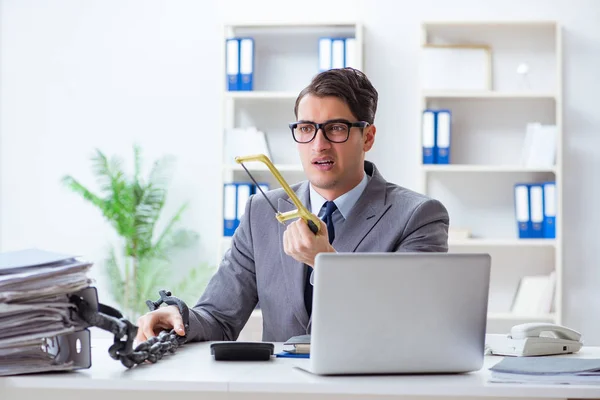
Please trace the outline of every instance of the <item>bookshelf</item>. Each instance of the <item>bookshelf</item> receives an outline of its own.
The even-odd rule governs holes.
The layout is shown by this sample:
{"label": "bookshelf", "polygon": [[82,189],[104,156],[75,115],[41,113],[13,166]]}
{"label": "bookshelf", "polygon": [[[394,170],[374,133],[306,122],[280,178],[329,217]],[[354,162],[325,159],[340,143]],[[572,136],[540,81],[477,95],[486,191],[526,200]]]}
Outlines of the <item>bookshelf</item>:
{"label": "bookshelf", "polygon": [[[563,271],[562,210],[563,169],[562,144],[562,43],[560,26],[552,21],[438,21],[422,23],[421,45],[485,45],[491,51],[490,84],[478,90],[444,89],[431,88],[423,79],[419,98],[421,111],[429,108],[451,110],[450,164],[424,164],[420,156],[420,191],[444,202],[450,214],[451,229],[467,229],[471,236],[449,237],[449,252],[482,252],[491,254],[492,260],[488,314],[488,332],[504,333],[515,324],[527,322],[562,322]],[[556,239],[519,239],[515,217],[514,188],[515,183],[532,182],[556,181]],[[526,276],[551,274],[556,273],[553,304],[549,312],[515,314],[511,309],[521,279]],[[523,166],[521,158],[527,123],[537,122],[557,126],[556,159],[554,166],[533,167]],[[419,155],[423,152],[423,136],[419,129]],[[418,126],[422,128],[423,118],[420,112]]]}
{"label": "bookshelf", "polygon": [[[295,119],[293,111],[295,101],[299,93],[319,71],[319,39],[325,37],[334,38],[338,37],[355,39],[356,66],[362,70],[363,50],[363,29],[361,24],[355,21],[294,22],[287,24],[243,21],[238,23],[229,23],[223,26],[222,49],[222,66],[223,76],[221,150],[223,155],[225,148],[225,133],[227,129],[255,127],[264,133],[267,141],[271,160],[287,182],[293,184],[305,179],[295,143],[287,125]],[[228,91],[226,76],[226,40],[233,37],[250,37],[254,39],[254,62],[253,91]],[[222,183],[233,182],[251,182],[243,168],[233,160],[227,160],[223,156],[220,170]],[[246,163],[246,167],[257,181],[269,183],[270,189],[281,187],[271,175],[266,166],[261,163]],[[218,264],[231,244],[231,237],[223,235],[223,209],[221,206],[218,233],[220,239],[218,253]],[[223,191],[219,190],[220,204],[223,204]]]}

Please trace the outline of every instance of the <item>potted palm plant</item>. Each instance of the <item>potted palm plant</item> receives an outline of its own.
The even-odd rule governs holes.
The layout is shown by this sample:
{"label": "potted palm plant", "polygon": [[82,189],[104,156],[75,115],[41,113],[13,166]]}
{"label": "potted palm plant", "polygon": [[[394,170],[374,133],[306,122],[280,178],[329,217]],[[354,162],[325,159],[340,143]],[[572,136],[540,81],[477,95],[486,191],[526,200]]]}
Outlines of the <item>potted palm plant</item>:
{"label": "potted palm plant", "polygon": [[179,227],[179,223],[188,203],[180,206],[172,217],[167,219],[162,230],[157,230],[157,223],[161,217],[167,196],[167,189],[173,158],[166,156],[154,162],[147,178],[142,177],[142,159],[140,147],[135,144],[133,153],[134,157],[134,168],[133,175],[129,176],[124,172],[122,159],[115,157],[109,158],[97,148],[92,158],[92,165],[99,187],[99,193],[95,193],[70,175],[64,176],[62,182],[71,190],[96,207],[115,230],[121,240],[118,246],[110,245],[107,257],[104,263],[109,280],[111,294],[125,316],[135,318],[148,311],[145,301],[149,299],[157,299],[160,288],[170,290],[189,304],[194,301],[201,292],[212,274],[213,268],[203,264],[180,271],[174,271],[173,256],[176,251],[192,245],[199,237],[195,232]]}

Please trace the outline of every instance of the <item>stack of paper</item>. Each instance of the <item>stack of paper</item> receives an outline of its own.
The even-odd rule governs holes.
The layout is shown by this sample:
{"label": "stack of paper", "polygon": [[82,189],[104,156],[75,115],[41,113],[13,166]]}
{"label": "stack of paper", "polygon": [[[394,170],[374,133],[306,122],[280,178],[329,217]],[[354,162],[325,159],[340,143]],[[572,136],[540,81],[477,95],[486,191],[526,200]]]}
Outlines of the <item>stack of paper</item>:
{"label": "stack of paper", "polygon": [[311,334],[306,335],[301,335],[292,337],[284,343],[284,351],[291,353],[304,354],[310,354],[310,346]]}
{"label": "stack of paper", "polygon": [[490,369],[491,373],[490,382],[507,383],[564,384],[580,384],[595,385],[600,384],[600,359],[590,359],[566,357],[541,356],[543,357],[507,357],[491,368]]}
{"label": "stack of paper", "polygon": [[64,340],[60,336],[82,330],[85,326],[74,317],[74,305],[69,302],[68,296],[90,286],[91,281],[86,275],[92,263],[78,260],[73,256],[53,253],[34,249],[0,254],[0,376],[34,372],[72,368],[72,363],[59,361],[57,346]]}

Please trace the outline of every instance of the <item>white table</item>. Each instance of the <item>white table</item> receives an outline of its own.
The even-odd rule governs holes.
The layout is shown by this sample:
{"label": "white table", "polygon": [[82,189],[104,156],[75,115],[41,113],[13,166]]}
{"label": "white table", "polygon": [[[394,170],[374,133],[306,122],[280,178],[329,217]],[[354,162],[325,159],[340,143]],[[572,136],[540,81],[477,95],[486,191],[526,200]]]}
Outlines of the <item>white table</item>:
{"label": "white table", "polygon": [[[287,359],[277,358],[267,362],[219,362],[212,359],[208,343],[189,343],[178,349],[175,354],[167,356],[155,364],[142,365],[129,370],[108,356],[109,341],[97,340],[92,345],[92,368],[73,372],[0,377],[0,400],[40,399],[44,400],[118,400],[257,399],[397,399],[419,398],[420,400],[438,398],[450,399],[469,398],[510,398],[553,399],[600,398],[600,386],[528,385],[488,383],[488,368],[500,361],[502,357],[486,356],[484,366],[479,372],[457,375],[434,375],[331,377],[316,376],[294,367],[301,363],[307,363],[309,359]],[[569,356],[600,358],[600,348],[585,348],[578,354]],[[281,350],[281,344],[276,344],[276,351]]]}

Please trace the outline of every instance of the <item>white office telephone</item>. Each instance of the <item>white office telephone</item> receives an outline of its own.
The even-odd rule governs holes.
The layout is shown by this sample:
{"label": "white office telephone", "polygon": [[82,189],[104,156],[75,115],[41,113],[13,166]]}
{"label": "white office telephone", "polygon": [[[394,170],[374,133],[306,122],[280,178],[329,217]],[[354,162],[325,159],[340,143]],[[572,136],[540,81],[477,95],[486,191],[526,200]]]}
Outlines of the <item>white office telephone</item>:
{"label": "white office telephone", "polygon": [[525,323],[513,327],[509,335],[504,335],[492,334],[486,335],[486,347],[491,354],[509,356],[536,356],[574,353],[579,351],[583,344],[580,333],[571,329],[559,325],[548,323]]}

